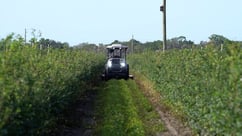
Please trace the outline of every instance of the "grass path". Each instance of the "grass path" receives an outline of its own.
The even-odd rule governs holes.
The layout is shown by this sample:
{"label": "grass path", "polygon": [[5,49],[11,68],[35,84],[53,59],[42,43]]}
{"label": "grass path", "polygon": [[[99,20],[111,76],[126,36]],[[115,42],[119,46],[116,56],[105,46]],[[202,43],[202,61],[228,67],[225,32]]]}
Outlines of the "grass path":
{"label": "grass path", "polygon": [[135,82],[132,80],[127,81],[123,80],[111,80],[106,82],[103,89],[99,93],[99,98],[101,98],[97,100],[97,115],[99,119],[97,122],[98,125],[95,133],[98,135],[109,136],[135,136],[152,135],[156,135],[160,133],[164,129],[159,116],[153,108],[149,102],[139,90]]}
{"label": "grass path", "polygon": [[57,130],[58,133],[53,135],[65,135],[76,136],[80,135],[87,136],[93,135],[94,136],[172,136],[188,136],[193,135],[191,130],[188,127],[184,126],[182,122],[174,116],[169,109],[162,102],[162,97],[156,91],[152,89],[152,83],[147,80],[141,76],[137,75],[137,79],[133,80],[110,80],[106,82],[101,82],[98,86],[94,87],[86,92],[85,95],[81,96],[79,101],[69,109],[66,115],[60,121],[61,126]]}

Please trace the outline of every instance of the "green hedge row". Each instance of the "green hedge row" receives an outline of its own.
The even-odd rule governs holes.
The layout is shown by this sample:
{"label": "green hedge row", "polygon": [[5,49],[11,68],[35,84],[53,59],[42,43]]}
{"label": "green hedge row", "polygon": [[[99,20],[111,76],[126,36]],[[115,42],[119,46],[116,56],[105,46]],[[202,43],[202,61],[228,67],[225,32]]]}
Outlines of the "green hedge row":
{"label": "green hedge row", "polygon": [[242,135],[242,84],[242,56],[241,45],[234,44],[232,45],[226,45],[224,50],[222,52],[212,47],[208,47],[202,50],[194,49],[196,50],[178,50],[166,51],[165,53],[159,52],[147,52],[140,54],[135,54],[129,57],[130,68],[144,75],[155,83],[157,89],[165,99],[167,104],[172,106],[178,112],[184,115],[186,120],[193,129],[200,135]]}
{"label": "green hedge row", "polygon": [[81,51],[64,49],[46,51],[46,50],[41,51],[33,47],[21,47],[21,49],[17,49],[0,52],[0,135],[40,135],[49,130],[47,128],[55,124],[56,116],[82,92],[85,88],[86,84],[95,80],[96,76],[100,73],[103,68],[104,62],[104,55]]}

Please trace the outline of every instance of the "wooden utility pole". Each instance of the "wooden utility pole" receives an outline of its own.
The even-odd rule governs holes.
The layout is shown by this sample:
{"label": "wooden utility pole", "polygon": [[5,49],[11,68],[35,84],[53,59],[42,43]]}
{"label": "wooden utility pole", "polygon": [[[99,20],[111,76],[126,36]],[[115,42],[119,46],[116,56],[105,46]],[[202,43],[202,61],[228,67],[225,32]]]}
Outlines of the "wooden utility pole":
{"label": "wooden utility pole", "polygon": [[160,11],[163,12],[163,52],[165,52],[166,48],[166,0],[163,0],[163,4],[160,8]]}
{"label": "wooden utility pole", "polygon": [[132,55],[134,52],[134,45],[133,44],[134,36],[132,35],[131,45]]}
{"label": "wooden utility pole", "polygon": [[27,31],[25,27],[25,33],[24,37],[25,35],[24,41],[25,39],[25,46],[26,44],[26,36],[27,38],[26,34],[27,36]]}

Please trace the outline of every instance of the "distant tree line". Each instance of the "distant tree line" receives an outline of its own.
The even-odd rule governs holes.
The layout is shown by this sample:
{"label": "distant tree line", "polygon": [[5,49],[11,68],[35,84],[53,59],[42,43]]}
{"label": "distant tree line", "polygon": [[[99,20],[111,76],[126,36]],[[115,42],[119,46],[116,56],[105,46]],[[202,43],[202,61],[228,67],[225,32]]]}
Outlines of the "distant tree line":
{"label": "distant tree line", "polygon": [[[57,49],[72,49],[83,50],[99,52],[105,52],[106,50],[106,46],[116,43],[122,44],[127,46],[129,47],[128,52],[129,53],[133,52],[136,53],[142,52],[147,50],[151,50],[156,51],[162,50],[163,42],[164,41],[158,40],[151,42],[147,42],[143,43],[135,39],[131,39],[128,41],[120,41],[116,40],[109,44],[103,44],[81,43],[79,44],[74,46],[70,46],[67,42],[61,42],[50,39],[40,38],[39,41],[37,36],[36,38],[35,34],[33,34],[34,36],[27,43],[25,40],[22,36],[13,34],[8,35],[7,37],[0,40],[0,51],[2,50],[6,50],[10,48],[21,48],[21,46],[36,46],[37,48],[42,50],[50,48]],[[242,41],[232,41],[222,35],[212,34],[212,35],[208,37],[210,41],[202,41],[198,44],[195,44],[193,41],[189,40],[184,36],[175,37],[167,40],[167,45],[166,49],[168,50],[175,49],[186,49],[199,48],[203,48],[209,46],[213,46],[218,48],[222,47],[228,43],[239,43],[242,47]]]}
{"label": "distant tree line", "polygon": [[5,37],[7,38],[2,38],[0,41],[0,51],[8,50],[12,50],[24,47],[25,46],[32,46],[42,50],[50,48],[54,48],[61,49],[69,48],[69,44],[66,42],[61,42],[49,39],[42,38],[38,40],[36,37],[32,38],[28,41],[27,41],[20,35],[16,35],[13,33]]}
{"label": "distant tree line", "polygon": [[66,42],[61,43],[63,42],[61,42],[49,39],[41,38],[38,43],[39,48],[45,49],[48,48],[59,48],[60,49],[69,48],[69,44]]}
{"label": "distant tree line", "polygon": [[[210,46],[220,48],[225,45],[229,43],[239,43],[242,47],[242,42],[240,41],[232,41],[221,35],[213,34],[207,38],[209,38],[209,41],[202,41],[198,44],[195,44],[193,41],[189,40],[184,36],[175,37],[167,40],[167,45],[166,49],[168,50],[175,49],[179,50],[182,49],[203,48]],[[162,50],[163,46],[163,41],[159,40],[151,42],[147,42],[143,43],[135,39],[132,39],[128,41],[120,41],[116,40],[111,43],[106,45],[102,44],[96,45],[97,44],[82,43],[78,45],[73,47],[74,48],[76,49],[87,50],[91,51],[92,50],[105,52],[105,49],[107,45],[115,44],[122,44],[128,46],[129,48],[128,52],[130,53],[131,52],[137,53],[142,52],[148,50],[154,50],[152,51]]]}

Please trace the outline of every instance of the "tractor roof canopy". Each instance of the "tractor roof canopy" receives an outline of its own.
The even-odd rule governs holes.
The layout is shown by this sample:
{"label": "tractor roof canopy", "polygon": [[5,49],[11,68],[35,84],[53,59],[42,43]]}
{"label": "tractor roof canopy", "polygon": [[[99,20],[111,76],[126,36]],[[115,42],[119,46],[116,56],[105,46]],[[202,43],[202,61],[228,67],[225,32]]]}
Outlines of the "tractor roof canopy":
{"label": "tractor roof canopy", "polygon": [[128,48],[129,47],[121,44],[113,44],[111,45],[106,47],[108,52],[107,53],[107,57],[110,58],[125,58],[126,60],[126,52]]}
{"label": "tractor roof canopy", "polygon": [[128,49],[128,46],[127,46],[120,44],[112,44],[112,45],[105,47],[108,49]]}

